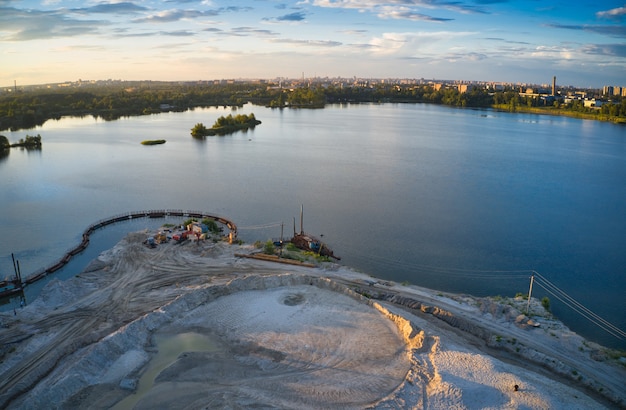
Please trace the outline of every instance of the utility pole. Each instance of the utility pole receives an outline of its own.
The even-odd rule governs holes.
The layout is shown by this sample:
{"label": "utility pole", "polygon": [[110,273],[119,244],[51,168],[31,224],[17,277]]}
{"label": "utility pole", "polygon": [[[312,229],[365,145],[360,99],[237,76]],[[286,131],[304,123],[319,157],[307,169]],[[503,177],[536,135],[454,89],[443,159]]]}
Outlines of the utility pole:
{"label": "utility pole", "polygon": [[283,230],[284,224],[285,223],[281,222],[281,232],[280,241],[279,254],[279,258],[282,257],[283,241]]}
{"label": "utility pole", "polygon": [[22,282],[21,275],[21,271],[20,267],[19,260],[17,260],[17,269],[16,280],[18,281],[18,285],[21,286]]}
{"label": "utility pole", "polygon": [[534,275],[531,275],[530,280],[530,286],[529,290],[527,306],[526,314],[528,317],[529,313],[529,307],[531,298],[532,290],[534,279]]}
{"label": "utility pole", "polygon": [[18,273],[16,265],[16,261],[13,252],[11,255],[13,263],[14,269],[15,277],[17,280],[18,274]]}

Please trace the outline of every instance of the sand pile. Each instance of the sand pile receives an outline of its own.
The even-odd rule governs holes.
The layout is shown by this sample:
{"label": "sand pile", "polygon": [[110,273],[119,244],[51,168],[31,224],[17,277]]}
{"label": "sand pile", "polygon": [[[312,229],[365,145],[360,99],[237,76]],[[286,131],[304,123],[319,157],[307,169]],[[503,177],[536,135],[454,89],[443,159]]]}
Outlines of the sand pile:
{"label": "sand pile", "polygon": [[[208,243],[181,245],[166,244],[151,250],[141,244],[147,233],[135,233],[104,254],[84,273],[69,281],[51,283],[39,299],[16,315],[0,314],[2,357],[0,365],[0,408],[206,408],[210,407],[345,408],[595,408],[623,406],[624,366],[617,362],[593,360],[591,352],[571,347],[571,352],[565,351],[540,328],[521,326],[512,318],[496,318],[475,298],[446,296],[434,291],[389,283],[373,285],[370,277],[333,265],[315,269],[235,258],[233,253],[250,252],[250,248]],[[374,300],[358,294],[365,286]],[[578,377],[566,377],[575,363]],[[533,355],[540,360],[524,361]],[[555,362],[553,369],[544,360]]]}

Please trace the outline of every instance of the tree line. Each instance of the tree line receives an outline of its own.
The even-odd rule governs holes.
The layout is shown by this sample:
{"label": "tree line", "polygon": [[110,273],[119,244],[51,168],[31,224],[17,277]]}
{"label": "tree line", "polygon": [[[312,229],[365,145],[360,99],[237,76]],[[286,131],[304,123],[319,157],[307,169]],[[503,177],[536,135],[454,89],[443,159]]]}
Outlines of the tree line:
{"label": "tree line", "polygon": [[455,88],[436,89],[430,85],[381,84],[374,86],[311,85],[287,89],[270,84],[252,83],[238,83],[228,84],[139,82],[131,85],[125,83],[105,86],[91,86],[86,89],[78,88],[56,89],[6,93],[0,94],[0,130],[15,130],[33,128],[50,119],[58,119],[64,116],[93,116],[107,120],[114,120],[126,116],[146,115],[166,111],[184,111],[198,107],[223,106],[241,106],[247,102],[272,107],[323,108],[325,104],[370,102],[415,103],[427,103],[461,107],[491,107],[513,111],[545,110],[558,115],[579,115],[602,120],[626,121],[626,99],[618,99],[597,109],[586,107],[578,100],[567,104],[551,103],[546,106],[546,102],[538,97],[522,96],[512,89],[494,92],[477,87],[465,92],[460,92]]}
{"label": "tree line", "polygon": [[0,130],[12,130],[26,129],[41,125],[47,120],[60,118],[64,116],[92,116],[106,120],[114,120],[122,117],[154,114],[164,111],[184,111],[198,107],[223,106],[241,106],[249,101],[256,102],[256,92],[265,88],[257,84],[229,84],[225,85],[199,84],[157,83],[150,82],[131,86],[125,85],[93,86],[86,90],[75,88],[4,93],[0,95]]}

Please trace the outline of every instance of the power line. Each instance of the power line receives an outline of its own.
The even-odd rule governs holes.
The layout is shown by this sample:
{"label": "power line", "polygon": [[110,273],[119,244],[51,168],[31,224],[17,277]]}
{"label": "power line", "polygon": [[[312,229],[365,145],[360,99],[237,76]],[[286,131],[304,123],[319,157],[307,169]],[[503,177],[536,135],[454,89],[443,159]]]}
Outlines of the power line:
{"label": "power line", "polygon": [[536,273],[537,277],[535,283],[567,306],[594,324],[617,338],[622,339],[626,337],[626,332],[617,327],[590,310],[577,301],[544,277],[538,273]]}
{"label": "power line", "polygon": [[602,318],[581,304],[555,285],[549,281],[544,277],[537,273],[537,276],[549,286],[570,302],[577,308],[583,311],[598,321],[601,322],[617,331],[626,337],[626,332],[622,331],[618,328]]}
{"label": "power line", "polygon": [[443,276],[451,278],[463,278],[493,280],[511,280],[527,278],[531,276],[535,276],[535,283],[575,312],[618,339],[626,338],[626,332],[601,317],[577,301],[536,271],[534,270],[486,270],[455,268],[443,268],[434,266],[414,264],[409,262],[402,262],[397,260],[374,256],[370,254],[365,257],[360,256],[361,260],[372,261],[376,263],[384,263],[392,268],[401,268],[416,273]]}
{"label": "power line", "polygon": [[238,230],[251,230],[266,229],[278,226],[282,226],[283,222],[272,222],[270,223],[258,225],[253,225],[242,227],[238,227]]}
{"label": "power line", "polygon": [[[537,281],[534,282],[542,288],[579,314],[587,319],[591,322],[605,331],[610,334],[619,339],[623,339],[623,337],[626,333],[621,330],[603,319],[600,321],[598,321],[588,315],[584,312],[577,309],[574,305],[570,304],[560,296],[549,289]],[[608,327],[603,324],[603,322],[608,323]],[[612,329],[616,329],[615,333]]]}

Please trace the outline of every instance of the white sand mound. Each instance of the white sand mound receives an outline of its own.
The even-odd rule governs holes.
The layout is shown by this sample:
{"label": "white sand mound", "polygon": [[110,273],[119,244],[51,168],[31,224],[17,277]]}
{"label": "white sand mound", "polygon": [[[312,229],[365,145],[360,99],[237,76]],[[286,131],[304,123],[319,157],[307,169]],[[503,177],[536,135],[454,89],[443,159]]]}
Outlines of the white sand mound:
{"label": "white sand mound", "polygon": [[[246,250],[221,244],[163,245],[151,250],[141,244],[146,233],[130,235],[85,272],[71,281],[51,283],[40,299],[17,314],[1,314],[0,408],[247,408],[324,408],[535,409],[555,408],[582,409],[624,406],[624,366],[616,362],[596,360],[599,350],[582,349],[574,337],[565,337],[566,345],[543,330],[529,326],[512,310],[509,318],[495,316],[502,308],[467,297],[452,297],[421,288],[375,283],[364,275],[334,266],[327,270],[234,258],[233,253]],[[553,327],[550,334],[571,335],[566,328]],[[379,303],[359,295],[357,291],[380,298]]]}

